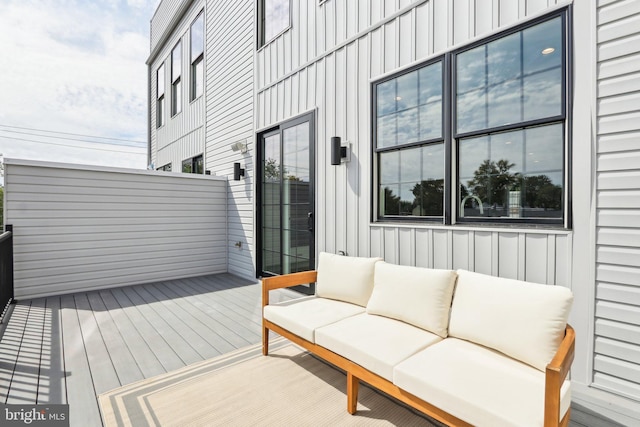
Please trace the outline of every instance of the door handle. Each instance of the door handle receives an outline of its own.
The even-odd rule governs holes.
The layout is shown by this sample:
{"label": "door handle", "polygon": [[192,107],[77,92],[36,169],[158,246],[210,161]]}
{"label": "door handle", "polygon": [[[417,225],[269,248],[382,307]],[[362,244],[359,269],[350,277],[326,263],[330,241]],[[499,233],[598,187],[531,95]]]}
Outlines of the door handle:
{"label": "door handle", "polygon": [[314,212],[308,212],[307,217],[307,221],[308,231],[312,232],[314,228],[313,213]]}

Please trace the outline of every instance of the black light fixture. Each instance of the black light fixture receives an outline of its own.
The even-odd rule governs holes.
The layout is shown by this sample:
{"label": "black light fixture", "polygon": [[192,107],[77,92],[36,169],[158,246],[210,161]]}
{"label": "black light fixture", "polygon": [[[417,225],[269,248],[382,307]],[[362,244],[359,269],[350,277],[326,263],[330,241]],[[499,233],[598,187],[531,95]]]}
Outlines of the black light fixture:
{"label": "black light fixture", "polygon": [[235,181],[239,181],[241,178],[245,176],[245,169],[240,167],[240,163],[239,162],[235,162],[234,165],[234,179]]}
{"label": "black light fixture", "polygon": [[342,160],[343,159],[347,159],[347,147],[341,145],[341,137],[331,137],[331,165],[340,165]]}

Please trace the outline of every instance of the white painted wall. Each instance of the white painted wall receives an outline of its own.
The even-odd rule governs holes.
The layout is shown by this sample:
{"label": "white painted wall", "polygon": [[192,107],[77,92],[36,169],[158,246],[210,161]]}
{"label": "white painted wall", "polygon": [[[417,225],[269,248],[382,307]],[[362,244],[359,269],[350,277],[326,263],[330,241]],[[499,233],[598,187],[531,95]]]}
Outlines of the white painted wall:
{"label": "white painted wall", "polygon": [[5,223],[14,226],[14,270],[16,299],[91,290],[208,274],[227,272],[227,259],[227,184],[225,178],[138,170],[78,166],[62,164],[5,159]]}

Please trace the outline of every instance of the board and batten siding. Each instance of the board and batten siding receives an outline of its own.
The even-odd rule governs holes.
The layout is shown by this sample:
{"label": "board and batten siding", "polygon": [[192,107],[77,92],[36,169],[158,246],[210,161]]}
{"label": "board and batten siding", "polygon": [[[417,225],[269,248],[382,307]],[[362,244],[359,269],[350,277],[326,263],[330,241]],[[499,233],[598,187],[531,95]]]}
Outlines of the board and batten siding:
{"label": "board and batten siding", "polygon": [[[244,277],[255,277],[254,236],[254,167],[253,163],[254,147],[254,114],[253,61],[255,50],[255,5],[253,0],[242,0],[231,2],[223,0],[208,0],[207,5],[205,61],[206,61],[206,146],[205,163],[207,168],[217,175],[229,177],[228,224],[228,271]],[[239,181],[233,181],[233,166],[238,161],[245,170],[245,176]],[[231,145],[237,142],[247,143],[248,152],[232,151]]]}
{"label": "board and batten siding", "polygon": [[225,178],[138,170],[80,166],[5,159],[5,223],[14,226],[14,271],[16,299],[27,298],[174,279],[227,271],[227,184]]}
{"label": "board and batten siding", "polygon": [[600,0],[597,5],[597,164],[596,199],[597,211],[596,276],[594,371],[594,386],[640,402],[640,2],[629,0],[622,1]]}
{"label": "board and batten siding", "polygon": [[[317,250],[332,252],[344,251],[351,255],[382,255],[391,262],[447,268],[464,268],[547,283],[569,285],[571,239],[568,232],[514,230],[478,231],[461,227],[447,229],[438,226],[385,224],[371,223],[371,82],[385,75],[435,56],[460,45],[569,3],[550,0],[508,1],[461,1],[431,0],[326,2],[319,5],[315,0],[292,2],[292,27],[257,52],[256,61],[256,128],[263,129],[308,111],[316,113],[317,213]],[[344,166],[330,166],[329,142],[331,136],[340,136],[352,145],[352,160]]]}
{"label": "board and batten siding", "polygon": [[[190,38],[190,26],[199,13],[205,8],[205,1],[187,1],[178,8],[183,11],[180,19],[176,22],[174,27],[163,29],[167,32],[164,45],[158,45],[150,61],[150,92],[151,98],[149,115],[151,131],[150,133],[151,161],[156,168],[172,163],[172,171],[177,172],[181,171],[182,161],[203,154],[205,150],[205,95],[191,101],[190,97],[191,93]],[[181,74],[182,96],[181,103],[183,111],[171,117],[171,52],[179,40],[182,44],[182,65]],[[164,63],[165,75],[165,99],[164,126],[157,127],[157,69]],[[154,16],[152,23],[152,35],[157,22],[163,13],[172,12],[176,13],[177,8],[167,9],[164,1]],[[171,21],[168,17],[160,22]],[[177,2],[165,2],[171,4]]]}

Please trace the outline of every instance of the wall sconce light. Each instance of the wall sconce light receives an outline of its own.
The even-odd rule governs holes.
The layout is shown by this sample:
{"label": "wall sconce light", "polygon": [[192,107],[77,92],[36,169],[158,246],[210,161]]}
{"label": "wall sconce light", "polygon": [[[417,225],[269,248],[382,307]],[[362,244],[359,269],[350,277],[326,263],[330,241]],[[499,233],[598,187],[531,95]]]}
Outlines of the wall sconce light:
{"label": "wall sconce light", "polygon": [[237,163],[234,163],[234,179],[235,181],[239,181],[241,178],[245,176],[245,169],[240,167],[240,163],[239,162],[235,162]]}
{"label": "wall sconce light", "polygon": [[340,137],[331,137],[331,165],[340,165],[343,161],[346,162],[350,161],[350,143],[346,143],[345,145],[342,145]]}

